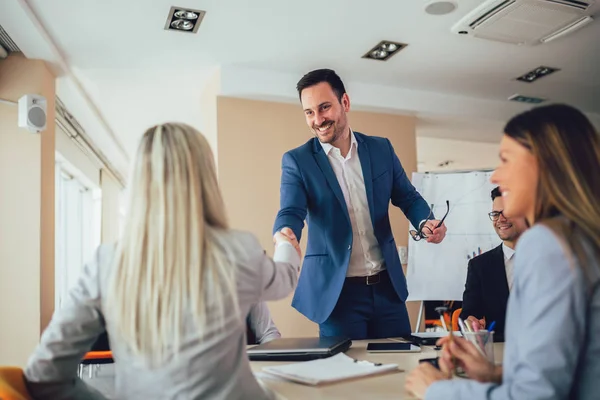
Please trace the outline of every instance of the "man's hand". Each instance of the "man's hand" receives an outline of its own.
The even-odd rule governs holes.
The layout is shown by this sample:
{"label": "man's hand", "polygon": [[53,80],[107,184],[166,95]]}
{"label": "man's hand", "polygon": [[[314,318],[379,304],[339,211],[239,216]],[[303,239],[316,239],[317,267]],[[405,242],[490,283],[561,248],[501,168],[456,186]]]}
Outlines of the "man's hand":
{"label": "man's hand", "polygon": [[296,250],[300,258],[302,258],[302,255],[299,243],[293,231],[290,228],[286,227],[275,233],[273,237],[274,244],[277,244],[282,241],[286,241],[292,244]]}
{"label": "man's hand", "polygon": [[474,316],[469,316],[465,322],[469,324],[474,330],[478,330],[485,329],[486,325],[486,322],[485,318],[479,319],[478,319]]}
{"label": "man's hand", "polygon": [[447,230],[446,226],[442,222],[442,225],[438,227],[436,226],[441,222],[438,220],[427,220],[423,226],[422,231],[427,237],[426,240],[429,243],[441,243],[445,236]]}

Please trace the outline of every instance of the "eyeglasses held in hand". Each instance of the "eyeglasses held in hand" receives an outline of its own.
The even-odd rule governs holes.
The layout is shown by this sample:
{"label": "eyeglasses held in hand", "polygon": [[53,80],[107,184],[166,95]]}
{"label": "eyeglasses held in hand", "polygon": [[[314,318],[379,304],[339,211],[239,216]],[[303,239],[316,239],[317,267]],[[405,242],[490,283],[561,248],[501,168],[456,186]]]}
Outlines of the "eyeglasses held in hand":
{"label": "eyeglasses held in hand", "polygon": [[488,214],[489,218],[494,222],[498,220],[501,214],[506,220],[506,218],[503,213],[503,210],[500,211],[493,211],[489,213]]}
{"label": "eyeglasses held in hand", "polygon": [[[418,230],[409,230],[409,233],[413,240],[418,241],[422,239],[425,239],[434,232],[428,226],[424,226],[426,221],[420,226],[422,227]],[[450,201],[446,200],[447,210],[444,216],[440,221],[435,227],[434,229],[439,228],[443,223],[447,216],[449,212],[449,202]],[[426,220],[431,220],[433,215],[433,209],[434,205],[432,204],[430,208],[430,213]]]}

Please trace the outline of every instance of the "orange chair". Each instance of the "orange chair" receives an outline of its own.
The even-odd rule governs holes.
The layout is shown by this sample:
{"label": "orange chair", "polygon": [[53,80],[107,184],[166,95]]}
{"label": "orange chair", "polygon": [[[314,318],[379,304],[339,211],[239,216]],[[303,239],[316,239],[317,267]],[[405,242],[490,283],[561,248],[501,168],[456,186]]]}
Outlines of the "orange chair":
{"label": "orange chair", "polygon": [[443,327],[442,323],[441,323],[440,319],[426,319],[425,321],[425,325],[426,327],[435,326]]}
{"label": "orange chair", "polygon": [[[112,356],[112,351],[90,351],[84,356],[83,360],[79,363],[78,375],[81,379],[83,377],[84,369],[87,365],[89,369],[89,378],[92,378],[100,367],[100,365],[114,363],[114,360]],[[1,396],[0,399],[5,400],[1,398]]]}
{"label": "orange chair", "polygon": [[462,308],[459,308],[454,311],[452,315],[452,330],[455,331],[460,331],[458,321],[460,315],[462,311]]}
{"label": "orange chair", "polygon": [[22,369],[17,367],[0,367],[0,399],[5,400],[30,400],[32,399],[27,390]]}

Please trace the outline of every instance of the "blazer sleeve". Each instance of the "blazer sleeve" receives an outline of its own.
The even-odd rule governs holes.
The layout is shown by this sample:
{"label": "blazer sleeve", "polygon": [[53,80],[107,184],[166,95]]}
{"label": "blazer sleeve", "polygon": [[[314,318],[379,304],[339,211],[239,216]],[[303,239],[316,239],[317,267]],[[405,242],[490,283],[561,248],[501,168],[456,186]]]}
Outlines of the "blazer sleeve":
{"label": "blazer sleeve", "polygon": [[585,334],[586,294],[579,267],[570,265],[570,258],[556,236],[547,227],[535,226],[525,233],[519,242],[515,256],[515,279],[510,306],[508,326],[512,323],[520,323],[518,327],[512,327],[514,334],[506,344],[505,353],[519,358],[510,361],[510,368],[504,367],[503,385],[484,384],[468,380],[438,381],[429,387],[425,399],[471,398],[476,399],[526,399],[531,400],[568,399]]}
{"label": "blazer sleeve", "polygon": [[471,259],[468,263],[468,267],[467,278],[463,295],[462,310],[460,316],[462,319],[466,319],[470,316],[474,316],[480,320],[484,315],[483,304],[483,295],[481,292],[482,288],[479,271],[480,269],[474,259]]}
{"label": "blazer sleeve", "polygon": [[[430,208],[427,203],[420,194],[414,187],[407,176],[392,146],[390,141],[386,139],[392,155],[392,169],[393,177],[391,199],[393,205],[400,208],[414,227],[418,228],[422,221],[426,220],[430,214]],[[431,218],[434,218],[433,213]]]}
{"label": "blazer sleeve", "polygon": [[289,151],[282,157],[282,171],[280,189],[280,208],[275,220],[272,234],[286,227],[291,228],[300,242],[305,219],[307,214],[307,194],[301,174],[297,163],[293,155]]}
{"label": "blazer sleeve", "polygon": [[300,266],[300,258],[294,247],[288,242],[279,243],[276,247],[272,259],[266,252],[256,237],[248,232],[239,232],[232,241],[239,241],[240,246],[236,246],[238,254],[238,290],[242,297],[238,300],[243,304],[256,304],[262,301],[278,300],[284,298],[294,290],[297,284]]}
{"label": "blazer sleeve", "polygon": [[29,391],[35,399],[51,399],[55,400],[68,399],[105,399],[102,395],[94,389],[86,385],[77,375],[78,365],[97,339],[105,330],[105,324],[100,305],[100,292],[98,274],[98,251],[93,262],[85,266],[75,285],[69,292],[60,309],[56,310],[50,323],[43,333],[39,344],[30,358],[25,369],[25,380]]}
{"label": "blazer sleeve", "polygon": [[289,243],[285,242],[277,245],[272,259],[265,254],[261,261],[261,281],[263,289],[261,300],[263,301],[278,300],[284,298],[294,290],[297,284],[300,268],[300,258],[293,246]]}

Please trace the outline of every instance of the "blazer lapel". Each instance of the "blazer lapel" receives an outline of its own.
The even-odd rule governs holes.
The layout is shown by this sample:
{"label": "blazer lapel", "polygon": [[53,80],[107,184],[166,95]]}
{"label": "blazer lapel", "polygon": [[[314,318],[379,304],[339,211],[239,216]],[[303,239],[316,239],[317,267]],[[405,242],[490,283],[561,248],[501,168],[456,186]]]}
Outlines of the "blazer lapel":
{"label": "blazer lapel", "polygon": [[324,175],[330,187],[334,193],[340,204],[348,220],[350,220],[346,203],[338,181],[332,168],[330,162],[322,148],[317,142],[316,144],[317,139],[315,139],[315,149],[314,156],[317,163]]}
{"label": "blazer lapel", "polygon": [[374,214],[373,186],[372,181],[372,173],[370,153],[367,144],[360,135],[355,132],[355,136],[357,140],[358,144],[358,153],[361,165],[366,193],[371,219],[374,222],[375,221]]}

